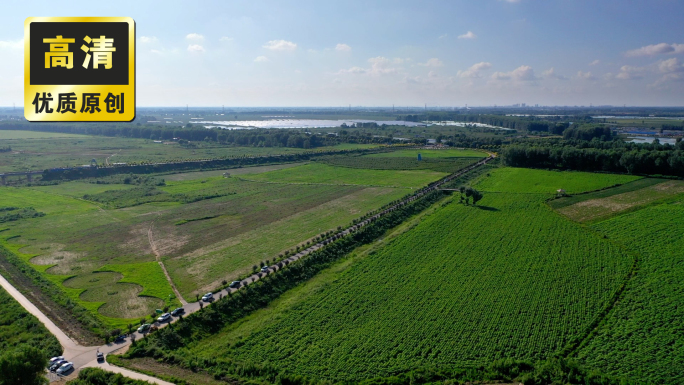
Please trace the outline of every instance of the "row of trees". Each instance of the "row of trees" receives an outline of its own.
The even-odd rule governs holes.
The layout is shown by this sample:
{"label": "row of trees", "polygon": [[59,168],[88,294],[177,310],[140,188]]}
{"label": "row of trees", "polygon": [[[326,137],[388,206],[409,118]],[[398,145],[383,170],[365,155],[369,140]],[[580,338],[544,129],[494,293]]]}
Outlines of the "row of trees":
{"label": "row of trees", "polygon": [[587,147],[581,148],[572,145],[558,146],[539,144],[522,144],[507,146],[501,152],[502,161],[507,165],[515,167],[546,168],[555,168],[588,171],[598,171],[636,174],[684,176],[684,143],[680,141],[676,146],[665,145],[663,149],[650,149],[646,146],[642,147],[637,146],[602,148]]}

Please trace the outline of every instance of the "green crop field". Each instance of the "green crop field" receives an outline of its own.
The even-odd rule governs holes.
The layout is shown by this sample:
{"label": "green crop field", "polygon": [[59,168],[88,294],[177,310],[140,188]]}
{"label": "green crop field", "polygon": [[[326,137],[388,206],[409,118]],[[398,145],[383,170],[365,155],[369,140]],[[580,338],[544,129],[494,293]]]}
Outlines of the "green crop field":
{"label": "green crop field", "polygon": [[[157,261],[163,261],[174,283],[186,300],[195,301],[195,293],[203,293],[250,271],[253,267],[324,232],[349,223],[354,219],[446,174],[436,172],[357,170],[302,163],[229,170],[235,177],[224,178],[221,171],[174,174],[164,182],[165,176],[121,176],[61,183],[56,185],[0,188],[0,200],[3,206],[14,208],[1,214],[25,213],[16,220],[3,222],[2,243],[65,292],[68,297],[96,314],[110,327],[121,327],[160,308],[179,304]],[[241,178],[268,178],[287,180],[303,172],[308,184],[252,182]]]}
{"label": "green crop field", "polygon": [[571,172],[551,171],[517,168],[501,168],[492,172],[493,177],[485,180],[479,185],[479,189],[489,192],[524,193],[556,193],[557,190],[562,189],[571,194],[597,190],[619,184],[630,182],[641,178],[636,176],[611,174],[600,174],[585,172]]}
{"label": "green crop field", "polygon": [[344,167],[336,167],[318,163],[312,163],[296,167],[290,168],[278,171],[267,172],[255,175],[241,175],[240,178],[251,181],[281,183],[304,184],[354,185],[416,188],[447,175],[447,173],[431,171],[411,170],[381,170],[355,169]]}
{"label": "green crop field", "polygon": [[[312,281],[313,289],[304,288],[241,322],[226,327],[222,332],[192,346],[189,352],[201,358],[229,357],[234,364],[247,366],[270,363],[312,379],[353,382],[380,376],[386,376],[422,367],[464,367],[483,364],[505,357],[536,359],[545,358],[583,337],[591,324],[611,302],[616,292],[625,280],[634,260],[624,249],[599,235],[557,214],[544,203],[549,196],[549,186],[568,180],[575,191],[607,187],[620,177],[599,175],[595,181],[588,174],[568,173],[551,173],[542,177],[544,184],[537,184],[537,170],[513,170],[520,181],[515,189],[525,192],[487,193],[477,207],[460,205],[456,200],[413,224],[410,230],[386,241],[385,245],[350,263],[346,260]],[[502,186],[497,179],[510,177],[510,171],[493,172],[474,187],[484,190],[483,186]]]}
{"label": "green crop field", "polygon": [[682,220],[684,216],[684,197],[680,195],[678,200],[648,207],[610,219],[592,226],[595,230],[622,244],[639,255],[639,264],[635,276],[629,283],[623,296],[593,337],[578,353],[578,357],[595,367],[616,375],[638,378],[640,383],[658,383],[681,384],[684,380],[684,329],[681,324],[684,317],[684,287],[681,282],[684,275],[684,229]]}

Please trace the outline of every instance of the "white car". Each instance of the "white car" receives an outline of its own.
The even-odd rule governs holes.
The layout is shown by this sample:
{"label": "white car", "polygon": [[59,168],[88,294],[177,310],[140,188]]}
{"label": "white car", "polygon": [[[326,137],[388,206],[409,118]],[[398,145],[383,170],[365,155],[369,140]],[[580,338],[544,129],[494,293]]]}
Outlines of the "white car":
{"label": "white car", "polygon": [[157,320],[159,322],[165,322],[171,318],[171,315],[169,313],[165,313],[158,317]]}
{"label": "white car", "polygon": [[261,268],[261,272],[264,273],[265,273],[269,272],[270,268],[269,266],[265,266]]}
{"label": "white car", "polygon": [[73,363],[71,362],[67,362],[58,368],[56,371],[57,374],[63,374],[73,369]]}
{"label": "white car", "polygon": [[214,299],[213,294],[214,293],[207,293],[200,299],[205,302],[209,302],[213,300]]}
{"label": "white car", "polygon": [[49,364],[51,365],[53,364],[57,361],[64,360],[64,357],[62,356],[56,356],[58,357],[53,357],[49,360]]}

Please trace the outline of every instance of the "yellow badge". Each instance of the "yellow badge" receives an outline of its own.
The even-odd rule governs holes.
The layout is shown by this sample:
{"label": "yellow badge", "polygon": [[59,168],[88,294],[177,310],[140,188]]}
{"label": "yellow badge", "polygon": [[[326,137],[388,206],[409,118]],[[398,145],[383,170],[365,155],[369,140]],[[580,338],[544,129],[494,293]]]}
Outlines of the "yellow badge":
{"label": "yellow badge", "polygon": [[25,62],[24,114],[28,121],[132,121],[135,117],[135,23],[130,17],[28,17],[25,22],[24,54]]}

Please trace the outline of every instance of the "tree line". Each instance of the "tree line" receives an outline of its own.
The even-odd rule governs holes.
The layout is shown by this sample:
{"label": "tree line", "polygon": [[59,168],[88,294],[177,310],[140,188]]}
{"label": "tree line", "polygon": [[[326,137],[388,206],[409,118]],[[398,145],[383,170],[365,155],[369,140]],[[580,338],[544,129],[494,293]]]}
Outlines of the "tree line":
{"label": "tree line", "polygon": [[680,140],[673,146],[668,144],[662,145],[657,143],[653,144],[639,145],[617,141],[603,143],[597,140],[576,142],[568,141],[541,143],[521,143],[508,146],[501,151],[502,160],[506,165],[516,167],[567,169],[585,171],[599,171],[635,174],[684,176],[684,142]]}

